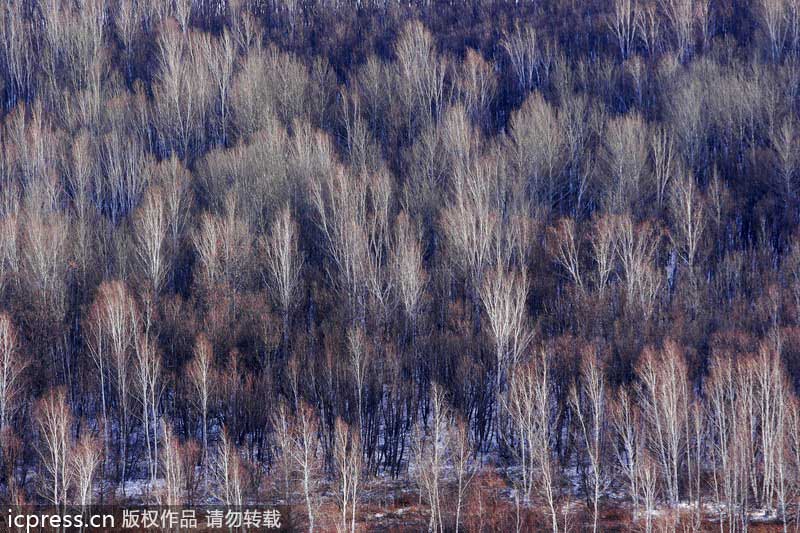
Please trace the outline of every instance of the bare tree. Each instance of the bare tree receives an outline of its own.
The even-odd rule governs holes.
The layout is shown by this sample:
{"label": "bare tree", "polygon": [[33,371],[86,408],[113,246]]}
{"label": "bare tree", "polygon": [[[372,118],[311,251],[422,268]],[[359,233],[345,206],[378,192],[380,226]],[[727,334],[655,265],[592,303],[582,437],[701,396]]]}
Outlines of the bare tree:
{"label": "bare tree", "polygon": [[10,97],[9,105],[14,105],[20,97],[25,98],[31,96],[35,83],[37,59],[33,42],[36,34],[26,16],[24,7],[19,4],[8,4],[0,13],[0,19],[3,23],[2,42],[4,68],[8,70],[7,76],[9,81]]}
{"label": "bare tree", "polygon": [[444,163],[456,182],[470,179],[468,174],[478,161],[480,152],[481,133],[472,123],[465,107],[458,103],[447,109],[442,119],[441,127],[437,130],[440,137]]}
{"label": "bare tree", "polygon": [[798,145],[796,137],[794,120],[790,118],[785,118],[779,128],[770,130],[769,140],[776,157],[775,169],[778,175],[777,185],[783,196],[785,205],[789,204],[796,196],[797,167],[800,162],[797,155]]}
{"label": "bare tree", "polygon": [[420,21],[412,21],[404,28],[396,43],[397,69],[399,96],[411,122],[415,118],[426,124],[444,110],[445,89],[445,77],[449,68],[447,61],[438,55],[433,37]]}
{"label": "bare tree", "polygon": [[577,233],[575,221],[569,217],[559,220],[556,226],[550,229],[550,252],[557,264],[564,270],[580,292],[583,292],[584,288],[583,276],[581,272],[580,247],[580,237]]}
{"label": "bare tree", "polygon": [[430,428],[426,431],[419,427],[414,446],[414,473],[421,491],[430,508],[429,531],[444,532],[442,505],[444,489],[444,473],[448,463],[448,451],[446,435],[451,413],[445,397],[445,392],[439,384],[432,384],[430,394],[431,413]]}
{"label": "bare tree", "polygon": [[631,395],[623,387],[613,401],[611,411],[611,418],[615,432],[618,438],[615,448],[615,454],[629,485],[629,495],[633,506],[634,516],[638,511],[640,491],[639,487],[640,473],[640,461],[644,452],[644,436],[640,433],[642,426],[641,412]]}
{"label": "bare tree", "polygon": [[796,53],[800,39],[800,3],[796,0],[788,0],[787,5],[788,30],[787,33],[787,47],[789,51]]}
{"label": "bare tree", "polygon": [[775,496],[777,500],[777,508],[781,521],[784,525],[784,532],[788,532],[788,509],[792,484],[796,477],[796,472],[791,467],[791,411],[793,398],[790,386],[784,375],[779,391],[780,396],[776,402],[777,407],[776,416],[778,441],[774,453],[774,462],[776,470],[775,491]]}
{"label": "bare tree", "polygon": [[780,58],[787,40],[789,27],[788,4],[787,0],[759,0],[753,7],[757,14],[758,19],[767,38],[769,53],[773,61],[777,62]]}
{"label": "bare tree", "polygon": [[535,29],[529,25],[523,28],[516,26],[514,33],[506,34],[501,42],[502,46],[509,58],[519,89],[524,93],[542,83],[540,70],[541,64],[541,53]]}
{"label": "bare tree", "polygon": [[492,184],[480,166],[476,166],[475,171],[455,176],[453,187],[453,203],[444,208],[441,217],[441,224],[450,252],[450,256],[466,279],[468,293],[477,319],[480,312],[480,295],[484,271],[491,258],[492,245],[499,220],[494,212],[493,189]]}
{"label": "bare tree", "polygon": [[462,510],[465,504],[468,489],[477,471],[477,465],[473,459],[473,450],[469,438],[469,425],[467,421],[460,417],[457,420],[449,438],[449,448],[457,483],[456,494],[455,531],[459,531],[461,523]]}
{"label": "bare tree", "polygon": [[367,279],[367,287],[371,303],[376,310],[374,314],[378,316],[383,324],[389,323],[390,315],[396,304],[394,296],[397,292],[393,286],[394,278],[390,271],[390,262],[392,246],[389,222],[392,194],[392,185],[390,176],[385,172],[378,172],[371,175],[368,182],[369,190],[369,200],[372,207],[365,221],[368,248]]}
{"label": "bare tree", "polygon": [[193,399],[201,414],[202,424],[203,469],[207,471],[208,461],[208,418],[213,376],[213,348],[209,339],[201,332],[196,339],[194,349],[194,358],[190,364],[188,372],[192,387],[194,392]]}
{"label": "bare tree", "polygon": [[19,231],[18,216],[14,213],[8,213],[0,218],[0,290],[7,286],[11,280],[15,278],[19,280],[17,276],[20,267],[19,248]]}
{"label": "bare tree", "polygon": [[637,484],[641,490],[641,498],[644,505],[645,523],[645,533],[651,533],[653,530],[653,517],[655,514],[655,506],[657,501],[658,491],[658,464],[649,451],[645,451],[642,456],[641,460],[637,462]]}
{"label": "bare tree", "polygon": [[295,55],[281,51],[276,46],[271,46],[266,50],[265,59],[268,85],[272,102],[271,106],[284,124],[290,124],[302,118],[308,118],[312,113],[313,108],[319,105],[325,105],[325,99],[323,94],[318,94],[321,98],[314,99],[313,91],[319,89],[321,93],[325,89],[321,84],[322,80],[318,79],[312,84],[310,68]]}
{"label": "bare tree", "polygon": [[265,280],[275,296],[282,318],[282,327],[283,349],[288,350],[288,338],[290,330],[290,313],[299,287],[304,258],[298,247],[299,230],[287,206],[282,209],[275,220],[269,234],[262,241],[262,248],[265,253]]}
{"label": "bare tree", "polygon": [[668,341],[661,353],[650,350],[645,351],[637,367],[637,373],[642,383],[638,401],[641,407],[647,429],[648,446],[659,462],[662,477],[670,504],[674,506],[679,502],[679,477],[681,473],[686,442],[685,429],[689,413],[688,407],[689,389],[686,363],[682,352],[673,342]]}
{"label": "bare tree", "polygon": [[96,171],[95,164],[90,152],[91,147],[88,135],[82,134],[76,138],[72,147],[71,162],[67,170],[67,187],[71,197],[76,220],[75,229],[77,239],[75,243],[75,254],[81,268],[81,272],[85,277],[91,256],[91,217],[94,212],[91,201],[93,175]]}
{"label": "bare tree", "polygon": [[512,115],[510,127],[512,141],[511,156],[520,178],[526,183],[526,187],[534,200],[548,205],[552,204],[560,192],[559,174],[565,153],[565,144],[564,133],[557,112],[543,97],[540,93],[536,92],[527,98],[520,109]]}
{"label": "bare tree", "polygon": [[[786,417],[786,422],[787,446],[785,458],[788,467],[790,466],[795,475],[795,479],[788,485],[797,491],[797,472],[800,471],[800,400],[794,395],[787,398]],[[798,519],[795,513],[795,521]]]}
{"label": "bare tree", "polygon": [[496,370],[496,393],[498,401],[504,392],[507,374],[513,370],[531,339],[531,333],[527,323],[526,302],[528,291],[528,281],[524,270],[519,274],[505,271],[499,266],[495,271],[488,273],[481,288],[481,299],[485,307],[495,342]]}
{"label": "bare tree", "polygon": [[289,441],[285,443],[286,447],[282,451],[288,455],[300,472],[302,491],[305,502],[309,528],[310,533],[314,531],[315,527],[320,495],[317,490],[322,461],[319,455],[318,426],[318,420],[313,408],[302,401],[296,412],[295,418],[291,420],[289,431]]}
{"label": "bare tree", "polygon": [[553,533],[557,533],[559,529],[557,501],[557,462],[554,456],[553,436],[555,431],[554,424],[552,385],[547,353],[543,349],[538,357],[527,363],[517,367],[511,378],[508,399],[505,405],[513,421],[513,428],[516,433],[517,439],[515,450],[520,463],[521,477],[519,488],[526,502],[530,502],[534,489],[538,488],[546,503],[550,516]]}
{"label": "bare tree", "polygon": [[104,407],[104,426],[108,432],[111,428],[106,414],[105,375],[109,374],[109,380],[115,387],[115,395],[119,418],[119,439],[123,484],[126,477],[127,467],[127,444],[130,421],[131,377],[130,372],[132,349],[138,335],[139,323],[138,311],[134,301],[127,288],[121,281],[101,283],[90,313],[90,329],[91,333],[90,352],[99,372],[101,393]]}
{"label": "bare tree", "polygon": [[159,503],[163,505],[172,507],[184,504],[184,492],[185,482],[183,473],[180,444],[172,428],[164,422],[162,422],[163,442],[161,449],[160,458],[161,470],[164,481],[164,486]]}
{"label": "bare tree", "polygon": [[138,136],[128,134],[120,126],[113,129],[102,138],[100,145],[100,167],[102,171],[97,177],[99,183],[95,184],[96,193],[102,201],[101,205],[104,211],[109,214],[113,224],[117,225],[121,219],[133,211],[139,202],[149,182],[150,175],[144,171],[145,154],[144,148]]}
{"label": "bare tree", "polygon": [[[754,366],[757,391],[757,412],[760,423],[760,442],[762,469],[758,498],[760,502],[770,513],[776,509],[775,504],[779,494],[783,492],[784,476],[780,476],[784,471],[783,461],[779,461],[785,442],[785,396],[786,379],[783,373],[781,362],[775,348],[765,344],[760,347]],[[785,508],[780,510],[785,513]]]}
{"label": "bare tree", "polygon": [[391,261],[393,275],[395,279],[393,285],[397,291],[404,312],[407,319],[412,346],[417,333],[418,318],[427,281],[427,276],[423,265],[422,250],[419,234],[406,212],[401,212],[395,222],[395,238]]}
{"label": "bare tree", "polygon": [[209,68],[210,76],[215,86],[215,98],[217,103],[219,116],[218,118],[220,135],[219,141],[222,145],[226,144],[228,138],[227,131],[227,125],[229,118],[229,111],[236,53],[236,44],[229,31],[224,30],[219,38],[207,38],[200,41],[201,52]]}
{"label": "bare tree", "polygon": [[174,150],[184,159],[191,157],[195,146],[202,140],[203,124],[210,96],[209,65],[201,59],[204,40],[210,38],[187,34],[185,27],[178,28],[166,23],[159,33],[158,46],[159,75],[154,87],[156,109],[155,114],[159,121],[160,131],[166,149],[170,151]]}
{"label": "bare tree", "polygon": [[355,382],[356,388],[359,428],[362,438],[366,430],[365,421],[365,410],[364,405],[370,360],[370,352],[367,345],[367,340],[363,330],[359,326],[354,326],[348,331],[347,336],[350,358],[350,364]]}
{"label": "bare tree", "polygon": [[597,164],[596,157],[587,149],[598,129],[598,123],[603,121],[602,112],[596,111],[591,105],[587,95],[577,94],[564,95],[558,117],[561,123],[566,149],[565,167],[568,181],[566,185],[568,193],[575,196],[573,216],[577,217],[583,210],[589,197],[591,182],[596,173]]}
{"label": "bare tree", "polygon": [[692,174],[686,174],[674,180],[670,198],[670,212],[673,223],[673,241],[676,246],[681,257],[686,263],[688,267],[692,272],[698,254],[701,249],[701,243],[706,224],[705,202]]}
{"label": "bare tree", "polygon": [[0,313],[0,429],[7,427],[16,412],[20,407],[23,382],[22,375],[28,365],[28,361],[21,353],[17,333],[10,316],[6,313]]}
{"label": "bare tree", "polygon": [[609,27],[617,40],[621,57],[623,61],[627,60],[636,38],[637,27],[636,24],[636,4],[635,0],[615,0],[613,6],[613,13],[608,23]]}
{"label": "bare tree", "polygon": [[170,263],[168,256],[167,239],[168,224],[167,209],[161,189],[157,187],[151,187],[145,194],[144,198],[135,218],[135,233],[137,246],[136,251],[153,296],[157,297],[160,292],[167,277]]}
{"label": "bare tree", "polygon": [[292,455],[290,452],[292,432],[291,418],[289,412],[289,405],[285,402],[280,402],[271,417],[271,425],[273,429],[273,440],[277,457],[275,462],[281,471],[283,486],[283,497],[285,501],[289,502],[290,490],[290,480],[292,471],[293,461]]}
{"label": "bare tree", "polygon": [[58,508],[67,504],[67,491],[70,485],[71,479],[70,458],[72,454],[73,444],[70,437],[72,414],[66,400],[66,395],[63,389],[50,390],[37,404],[36,414],[41,442],[40,454],[47,485],[43,487],[46,499]]}
{"label": "bare tree", "polygon": [[661,31],[662,23],[660,15],[658,12],[658,3],[654,0],[639,5],[635,12],[635,24],[637,28],[637,32],[649,56],[653,56],[660,48],[662,39]]}
{"label": "bare tree", "polygon": [[358,503],[362,468],[362,453],[360,441],[360,430],[355,430],[346,424],[341,418],[337,418],[335,425],[334,450],[333,449],[337,478],[337,497],[339,504],[340,520],[337,531],[355,533],[356,529],[356,508]]}
{"label": "bare tree", "polygon": [[140,4],[137,0],[120,0],[114,18],[116,33],[119,38],[123,48],[122,51],[125,63],[125,75],[130,79],[133,74],[133,65],[135,53],[134,47],[137,34],[137,29],[141,23],[143,13]]}
{"label": "bare tree", "polygon": [[235,76],[231,90],[231,120],[236,132],[240,137],[245,139],[249,138],[256,132],[271,125],[278,126],[279,122],[274,108],[273,98],[266,68],[266,60],[264,52],[257,48],[241,59],[241,66]]}
{"label": "bare tree", "polygon": [[643,202],[647,195],[647,190],[644,171],[646,166],[648,153],[646,124],[641,116],[636,112],[617,118],[613,118],[608,122],[605,133],[607,157],[607,164],[613,180],[608,188],[607,196],[605,200],[609,210],[616,213],[621,213],[632,207],[638,207]]}
{"label": "bare tree", "polygon": [[161,162],[154,168],[155,182],[160,188],[165,207],[166,218],[168,249],[172,257],[179,252],[184,229],[187,223],[192,202],[191,191],[191,177],[186,169],[177,157],[173,156],[167,160]]}
{"label": "bare tree", "polygon": [[720,524],[727,522],[730,531],[734,531],[746,515],[750,491],[758,490],[751,477],[751,466],[754,461],[756,436],[751,433],[758,419],[756,407],[756,383],[751,365],[746,362],[734,362],[728,355],[716,354],[707,386],[707,411],[714,440],[710,452],[712,466],[714,493],[719,509]]}
{"label": "bare tree", "polygon": [[61,320],[66,309],[66,266],[69,255],[68,233],[69,223],[63,216],[57,213],[45,214],[38,212],[30,212],[25,220],[22,247],[22,254],[31,289],[45,312],[55,320]]}
{"label": "bare tree", "polygon": [[381,171],[380,148],[362,112],[360,95],[341,90],[342,113],[342,121],[345,134],[347,160],[354,171],[363,174],[375,173]]}
{"label": "bare tree", "polygon": [[158,442],[158,409],[163,386],[161,382],[161,358],[155,345],[155,341],[149,337],[148,333],[144,333],[135,339],[135,373],[136,393],[142,407],[142,419],[146,442],[151,483],[155,482],[159,463]]}
{"label": "bare tree", "polygon": [[612,217],[604,216],[597,219],[594,223],[594,227],[591,236],[591,243],[592,255],[595,266],[595,285],[601,296],[605,293],[606,288],[610,281],[615,268],[616,248],[616,222]]}
{"label": "bare tree", "polygon": [[654,130],[651,135],[650,140],[650,150],[652,159],[654,183],[656,190],[656,199],[658,207],[661,208],[667,195],[669,185],[675,169],[675,163],[673,155],[673,144],[670,137],[665,128],[661,127]]}
{"label": "bare tree", "polygon": [[460,70],[460,83],[462,100],[469,116],[478,124],[484,123],[488,117],[488,110],[494,98],[497,87],[497,80],[492,66],[476,51],[469,48]]}
{"label": "bare tree", "polygon": [[231,300],[234,310],[236,305],[237,297],[252,259],[252,243],[249,230],[237,211],[235,196],[228,196],[225,201],[224,214],[221,216],[204,213],[201,218],[200,224],[193,236],[193,243],[198,253],[201,270],[201,277],[207,291],[220,284],[231,290]]}
{"label": "bare tree", "polygon": [[659,0],[659,4],[663,12],[675,43],[679,58],[684,61],[692,49],[693,41],[693,28],[695,20],[695,4],[697,0]]}
{"label": "bare tree", "polygon": [[341,167],[329,176],[316,179],[311,182],[311,198],[317,214],[317,223],[327,242],[330,256],[336,269],[328,272],[343,296],[347,298],[352,320],[363,320],[366,311],[368,250],[369,245],[366,225],[368,189],[365,179],[348,176]]}
{"label": "bare tree", "polygon": [[580,380],[578,385],[573,384],[570,393],[570,398],[586,448],[592,471],[593,532],[597,532],[599,513],[599,504],[604,481],[604,474],[603,469],[605,461],[604,456],[606,416],[606,392],[605,377],[593,351],[589,351],[584,356],[581,368]]}
{"label": "bare tree", "polygon": [[735,366],[729,358],[716,356],[712,362],[711,372],[706,385],[706,405],[707,417],[714,440],[709,453],[712,464],[714,494],[718,508],[720,524],[727,518],[729,523],[733,523],[731,517],[734,510],[734,495],[737,491],[735,487],[735,469],[732,465],[734,458],[731,448],[733,444],[733,424],[735,420],[733,403],[736,395],[735,372]]}
{"label": "bare tree", "polygon": [[628,215],[624,215],[615,219],[616,247],[624,276],[625,290],[629,305],[642,313],[647,320],[654,312],[661,286],[661,279],[659,273],[653,266],[659,242],[659,235],[656,227],[648,222],[636,226]]}
{"label": "bare tree", "polygon": [[758,426],[760,422],[756,363],[754,359],[750,358],[742,361],[736,372],[737,401],[734,407],[735,428],[738,432],[735,437],[733,443],[734,464],[736,469],[737,482],[735,486],[737,490],[732,509],[732,520],[739,521],[739,529],[744,530],[749,520],[748,516],[754,504],[751,494],[758,494],[757,470],[759,447],[759,433]]}
{"label": "bare tree", "polygon": [[98,468],[102,461],[102,446],[96,438],[85,433],[76,445],[70,458],[71,472],[71,477],[74,481],[76,491],[74,502],[82,511],[86,511],[92,505],[94,497],[94,483]]}
{"label": "bare tree", "polygon": [[217,497],[224,505],[240,507],[244,504],[244,471],[239,452],[231,441],[227,431],[223,430],[213,465],[213,469],[217,493]]}

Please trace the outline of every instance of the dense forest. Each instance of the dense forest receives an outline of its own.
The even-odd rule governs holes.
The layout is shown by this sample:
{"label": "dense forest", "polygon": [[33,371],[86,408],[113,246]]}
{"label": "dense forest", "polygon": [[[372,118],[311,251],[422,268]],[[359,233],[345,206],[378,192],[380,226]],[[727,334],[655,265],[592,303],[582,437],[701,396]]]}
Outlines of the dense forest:
{"label": "dense forest", "polygon": [[0,501],[4,505],[45,504],[63,509],[115,504],[288,506],[297,530],[352,532],[380,527],[435,531],[746,531],[769,523],[785,533],[800,524],[800,0],[409,0],[1,0],[0,17]]}

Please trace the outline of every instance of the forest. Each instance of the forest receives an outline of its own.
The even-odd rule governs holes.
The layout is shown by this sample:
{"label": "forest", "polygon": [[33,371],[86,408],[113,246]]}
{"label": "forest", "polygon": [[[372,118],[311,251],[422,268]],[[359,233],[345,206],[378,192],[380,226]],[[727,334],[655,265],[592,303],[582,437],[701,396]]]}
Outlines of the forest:
{"label": "forest", "polygon": [[576,531],[799,531],[800,515],[800,0],[0,0],[0,507],[33,505],[82,510],[117,505],[272,507],[288,508],[296,531],[565,532]]}

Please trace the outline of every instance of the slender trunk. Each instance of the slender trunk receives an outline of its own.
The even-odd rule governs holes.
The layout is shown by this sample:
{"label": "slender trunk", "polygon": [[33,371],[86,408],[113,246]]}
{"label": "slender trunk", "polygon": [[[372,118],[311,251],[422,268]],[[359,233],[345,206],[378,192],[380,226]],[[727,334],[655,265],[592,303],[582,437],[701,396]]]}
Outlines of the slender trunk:
{"label": "slender trunk", "polygon": [[[101,470],[102,477],[105,478],[106,468],[106,462],[109,455],[109,441],[110,439],[108,431],[109,426],[108,421],[106,399],[104,374],[103,367],[101,364],[100,369],[100,377],[102,413],[103,435],[103,460]],[[103,501],[104,491],[101,490],[100,495],[101,499],[100,502],[102,505]]]}
{"label": "slender trunk", "polygon": [[597,472],[595,470],[595,479],[594,496],[593,519],[593,533],[597,533],[599,509],[600,483],[599,476],[597,476]]}
{"label": "slender trunk", "polygon": [[146,399],[146,393],[143,402],[143,422],[147,449],[148,467],[151,487],[155,480],[153,465],[153,459],[151,442],[149,424],[149,416],[148,403]]}
{"label": "slender trunk", "polygon": [[306,466],[306,470],[304,473],[304,478],[303,482],[309,522],[309,533],[313,533],[314,529],[314,522],[313,507],[311,499],[310,489],[309,482],[309,473]]}
{"label": "slender trunk", "polygon": [[456,507],[455,528],[455,533],[458,533],[459,529],[460,521],[460,514],[462,502],[463,482],[463,476],[459,473],[458,484],[458,490]]}

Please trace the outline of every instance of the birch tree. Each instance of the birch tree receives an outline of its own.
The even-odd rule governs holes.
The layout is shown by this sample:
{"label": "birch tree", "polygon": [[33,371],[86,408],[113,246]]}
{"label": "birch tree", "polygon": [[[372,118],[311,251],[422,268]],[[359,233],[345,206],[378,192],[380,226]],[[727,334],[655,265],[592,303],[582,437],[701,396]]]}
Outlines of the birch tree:
{"label": "birch tree", "polygon": [[633,0],[615,0],[613,6],[613,12],[609,20],[608,24],[617,41],[622,61],[627,60],[636,38],[636,33],[637,27],[635,23],[636,17],[636,2]]}
{"label": "birch tree", "polygon": [[447,62],[438,55],[432,34],[418,21],[413,21],[406,25],[396,43],[395,50],[397,57],[397,75],[399,82],[399,96],[408,115],[408,119],[414,123],[416,118],[420,125],[426,124],[444,110],[445,77],[449,68]]}
{"label": "birch tree", "polygon": [[444,473],[449,461],[446,433],[450,417],[450,412],[445,396],[444,390],[437,384],[433,384],[430,391],[431,419],[427,430],[419,429],[415,440],[414,457],[414,473],[422,494],[429,505],[430,515],[428,530],[438,532],[444,531],[444,520],[442,506],[442,502],[444,494]]}
{"label": "birch tree", "polygon": [[423,263],[423,252],[419,234],[406,212],[402,212],[396,217],[395,226],[394,245],[391,258],[392,272],[395,279],[393,285],[398,293],[398,297],[407,320],[407,332],[411,339],[412,347],[416,338],[419,316],[428,279]]}
{"label": "birch tree", "polygon": [[663,207],[664,203],[668,196],[670,183],[675,170],[674,147],[671,137],[665,128],[661,127],[653,129],[650,138],[650,152],[653,169],[653,176],[656,193],[656,201],[659,208]]}
{"label": "birch tree", "polygon": [[520,91],[527,92],[542,82],[540,70],[541,54],[539,39],[534,28],[530,26],[522,27],[517,25],[513,33],[506,33],[501,41],[501,45],[509,59],[514,76]]}
{"label": "birch tree", "polygon": [[674,180],[670,198],[670,212],[673,223],[673,241],[676,246],[681,257],[686,263],[688,267],[692,272],[698,254],[701,249],[701,245],[706,223],[705,203],[693,176],[687,174]]}
{"label": "birch tree", "polygon": [[280,211],[273,224],[269,234],[262,241],[262,247],[265,257],[265,270],[264,275],[267,285],[271,290],[280,310],[282,319],[282,327],[283,349],[288,350],[288,339],[290,331],[290,315],[300,283],[304,259],[303,255],[298,246],[299,230],[292,217],[288,205]]}
{"label": "birch tree", "polygon": [[136,251],[145,276],[149,283],[149,288],[155,297],[159,294],[168,275],[169,265],[167,242],[168,221],[167,210],[162,191],[156,187],[151,187],[145,194],[144,198],[135,218],[135,232],[137,247]]}
{"label": "birch tree", "polygon": [[223,430],[213,465],[217,499],[225,505],[233,507],[241,507],[244,503],[244,476],[243,465],[238,451],[231,441],[227,431]]}
{"label": "birch tree", "polygon": [[543,349],[536,358],[525,364],[518,366],[512,375],[506,407],[512,419],[517,438],[515,451],[520,465],[520,474],[519,489],[523,496],[525,502],[530,502],[536,488],[541,495],[547,507],[553,533],[558,533],[558,474],[553,443],[554,434],[552,385],[548,357]]}
{"label": "birch tree", "polygon": [[580,293],[584,291],[584,284],[581,265],[580,251],[580,237],[577,233],[575,221],[570,218],[564,218],[559,221],[557,225],[550,230],[550,251],[554,260],[566,273],[569,278],[574,284]]}
{"label": "birch tree", "polygon": [[194,349],[194,358],[191,362],[188,371],[189,378],[194,392],[193,398],[201,417],[203,467],[206,474],[208,465],[208,419],[213,373],[213,348],[209,339],[201,332],[196,339]]}
{"label": "birch tree", "polygon": [[148,463],[151,483],[155,482],[159,465],[158,436],[159,432],[158,413],[160,399],[163,387],[161,380],[161,359],[153,340],[145,332],[135,340],[135,374],[136,394],[140,401],[142,409],[142,420],[147,450]]}
{"label": "birch tree", "polygon": [[7,427],[14,415],[20,407],[23,390],[23,374],[28,364],[21,352],[17,333],[10,316],[6,313],[0,313],[0,429]]}
{"label": "birch tree", "polygon": [[74,481],[75,493],[73,503],[83,511],[87,511],[94,501],[94,486],[98,468],[102,461],[102,447],[99,441],[85,433],[77,443],[70,459],[71,477]]}
{"label": "birch tree", "polygon": [[604,474],[603,470],[605,462],[604,452],[606,417],[606,386],[602,368],[597,364],[595,352],[591,351],[584,356],[578,385],[573,384],[570,393],[570,398],[578,423],[592,470],[592,476],[593,532],[597,532],[599,513],[599,504],[604,481]]}
{"label": "birch tree", "polygon": [[487,275],[481,288],[481,299],[485,307],[495,342],[496,372],[495,394],[499,400],[505,389],[506,377],[509,370],[513,370],[531,339],[531,335],[527,323],[526,302],[528,290],[528,281],[524,270],[519,274],[506,271],[500,267]]}
{"label": "birch tree", "polygon": [[792,118],[785,118],[778,128],[770,128],[769,141],[775,155],[775,170],[778,179],[776,185],[785,199],[784,204],[788,206],[796,197],[797,172],[800,161],[798,157],[798,146],[795,123]]}
{"label": "birch tree", "polygon": [[449,449],[456,479],[456,500],[455,523],[455,531],[459,531],[461,523],[462,513],[465,503],[468,489],[474,478],[478,467],[473,458],[473,451],[469,437],[469,426],[467,421],[460,417],[458,417],[449,439]]}
{"label": "birch tree", "polygon": [[339,504],[340,518],[336,529],[342,532],[356,533],[356,511],[358,503],[362,471],[362,452],[361,448],[359,430],[355,430],[346,424],[340,417],[335,421],[334,452],[334,458],[337,480],[337,497]]}
{"label": "birch tree", "polygon": [[648,194],[645,178],[645,171],[648,155],[648,141],[646,124],[642,116],[635,112],[626,115],[611,119],[606,126],[605,137],[606,163],[611,174],[612,180],[608,187],[605,200],[607,208],[613,213],[620,214],[630,209],[639,207]]}
{"label": "birch tree", "polygon": [[40,454],[43,465],[42,474],[45,478],[44,495],[48,502],[60,509],[67,504],[67,492],[71,482],[70,458],[73,450],[73,445],[70,434],[72,421],[72,414],[66,400],[66,393],[61,389],[49,391],[36,405],[36,417],[41,443]]}
{"label": "birch tree", "polygon": [[[114,389],[119,422],[118,441],[120,448],[121,477],[124,483],[127,474],[128,433],[130,429],[131,372],[131,358],[134,344],[139,332],[139,320],[137,307],[126,286],[120,280],[102,283],[92,305],[90,327],[92,341],[90,345],[92,357],[99,372],[101,395],[105,395],[104,381],[107,373]],[[107,418],[104,413],[106,429],[110,431]]]}
{"label": "birch tree", "polygon": [[172,507],[176,507],[184,504],[184,490],[185,482],[183,474],[180,444],[172,428],[164,422],[162,422],[163,443],[160,454],[160,461],[161,471],[164,481],[164,486],[159,503],[166,506]]}
{"label": "birch tree", "polygon": [[695,20],[695,6],[698,0],[659,0],[660,7],[665,16],[666,24],[672,35],[675,44],[678,57],[682,60],[685,60],[692,49],[693,43],[693,32]]}
{"label": "birch tree", "polygon": [[642,383],[638,401],[643,413],[647,429],[648,446],[659,462],[662,477],[670,504],[674,507],[679,501],[679,481],[683,464],[684,449],[687,445],[684,431],[687,422],[689,389],[686,363],[682,352],[674,342],[668,341],[662,352],[646,350],[637,367],[637,373]]}
{"label": "birch tree", "polygon": [[767,38],[768,50],[772,61],[777,62],[780,58],[787,40],[789,27],[788,4],[787,0],[759,0],[753,7],[757,13],[758,19]]}
{"label": "birch tree", "polygon": [[634,516],[637,513],[640,501],[640,490],[639,485],[641,465],[639,463],[644,452],[644,437],[641,433],[642,423],[642,414],[633,396],[623,387],[613,401],[611,411],[611,419],[617,439],[617,443],[615,447],[615,454],[628,484],[628,491],[633,507]]}
{"label": "birch tree", "polygon": [[283,444],[287,445],[282,451],[288,454],[300,474],[301,488],[307,513],[309,533],[313,533],[316,527],[317,511],[320,504],[320,495],[317,490],[322,461],[319,455],[318,426],[319,422],[311,406],[302,401],[297,410],[295,418],[291,420],[288,441]]}

